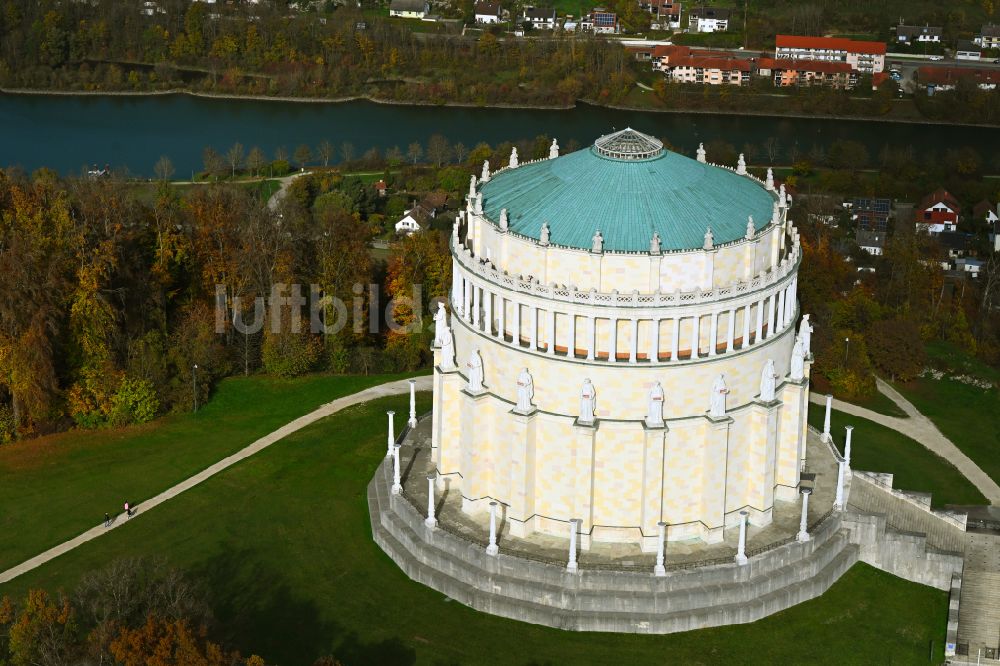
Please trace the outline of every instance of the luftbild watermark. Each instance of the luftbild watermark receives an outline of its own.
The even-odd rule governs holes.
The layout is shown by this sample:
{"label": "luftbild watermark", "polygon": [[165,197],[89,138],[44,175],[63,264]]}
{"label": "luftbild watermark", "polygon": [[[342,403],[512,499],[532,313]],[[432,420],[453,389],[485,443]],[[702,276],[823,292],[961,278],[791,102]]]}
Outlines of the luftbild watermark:
{"label": "luftbild watermark", "polygon": [[[327,294],[316,284],[308,285],[308,298],[302,284],[275,283],[268,298],[261,296],[252,299],[252,307],[245,297],[230,295],[226,285],[217,284],[215,288],[215,333],[224,334],[230,324],[240,335],[253,335],[261,332],[267,324],[272,334],[285,332],[300,333],[304,331],[303,319],[308,312],[308,332],[319,335],[332,335],[338,333],[350,324],[354,333],[378,334],[386,329],[397,334],[408,334],[421,329],[423,316],[422,285],[413,285],[410,296],[399,296],[389,299],[382,308],[379,284],[355,284],[352,288],[353,297],[349,308],[343,299]],[[435,298],[430,307],[436,308],[436,302]]]}

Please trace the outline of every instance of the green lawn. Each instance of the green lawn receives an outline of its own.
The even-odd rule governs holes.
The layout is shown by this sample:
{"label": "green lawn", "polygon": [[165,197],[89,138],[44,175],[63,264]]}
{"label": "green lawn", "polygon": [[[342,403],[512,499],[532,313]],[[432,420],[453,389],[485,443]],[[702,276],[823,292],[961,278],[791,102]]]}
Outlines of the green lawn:
{"label": "green lawn", "polygon": [[[126,555],[161,554],[205,582],[227,640],[245,653],[256,652],[273,664],[309,664],[317,655],[333,653],[345,664],[665,664],[815,663],[819,664],[940,663],[947,613],[947,593],[904,581],[859,563],[824,596],[753,624],[663,636],[575,633],[519,623],[476,612],[406,578],[371,540],[365,490],[369,480],[384,454],[384,411],[391,408],[405,414],[407,397],[399,396],[352,408],[292,435],[117,530],[0,588],[0,594],[22,595],[28,587],[72,587],[82,573]],[[419,395],[420,410],[429,408],[429,394]],[[220,433],[223,429],[206,419],[201,425]]]}
{"label": "green lawn", "polygon": [[[844,396],[833,392],[835,398],[851,403],[887,416],[906,417],[906,413],[900,408],[888,397],[876,390],[871,397],[859,399],[848,399]],[[825,400],[825,395],[831,392],[829,384],[822,376],[814,374],[811,383],[812,394],[822,396]]]}
{"label": "green lawn", "polygon": [[212,400],[196,414],[169,416],[144,426],[122,430],[76,431],[0,447],[0,570],[4,570],[103,521],[103,513],[120,511],[125,500],[136,502],[149,498],[288,422],[336,398],[400,376],[344,376],[314,375],[288,382],[264,377],[234,378],[222,382]]}
{"label": "green lawn", "polygon": [[[949,504],[987,504],[986,498],[948,461],[929,451],[919,443],[898,432],[870,421],[834,410],[831,415],[831,432],[839,450],[843,451],[845,425],[853,425],[851,466],[856,469],[877,472],[890,472],[894,474],[893,486],[898,489],[933,493],[932,506],[939,507]],[[825,409],[822,405],[810,404],[809,423],[822,431]]]}

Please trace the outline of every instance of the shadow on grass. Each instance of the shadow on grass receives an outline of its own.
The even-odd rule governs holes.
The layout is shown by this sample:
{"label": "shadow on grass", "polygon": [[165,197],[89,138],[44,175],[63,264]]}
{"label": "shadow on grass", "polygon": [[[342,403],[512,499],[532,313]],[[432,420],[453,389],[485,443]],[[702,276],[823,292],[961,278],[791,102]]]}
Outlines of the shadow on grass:
{"label": "shadow on grass", "polygon": [[253,548],[225,545],[221,551],[191,572],[209,593],[209,601],[225,642],[264,656],[270,662],[297,664],[311,664],[320,657],[331,654],[344,664],[378,664],[388,666],[410,666],[416,662],[415,652],[396,637],[372,643],[365,643],[353,632],[348,633],[339,623],[324,619],[320,606],[315,601],[296,595],[282,573],[260,558]]}

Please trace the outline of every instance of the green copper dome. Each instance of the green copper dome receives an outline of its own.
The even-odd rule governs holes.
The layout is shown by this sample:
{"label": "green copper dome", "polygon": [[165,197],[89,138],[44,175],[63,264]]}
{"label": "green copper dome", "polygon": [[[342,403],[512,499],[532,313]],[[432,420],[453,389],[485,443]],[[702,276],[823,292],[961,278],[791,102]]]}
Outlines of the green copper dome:
{"label": "green copper dome", "polygon": [[711,228],[716,245],[742,239],[746,236],[748,216],[752,216],[758,231],[770,222],[775,197],[756,181],[721,168],[711,166],[664,149],[657,139],[629,129],[599,138],[593,146],[556,158],[524,165],[497,174],[481,187],[485,215],[496,224],[502,209],[507,209],[509,230],[538,240],[543,222],[548,224],[551,244],[590,250],[595,232],[601,230],[605,251],[649,251],[654,232],[659,234],[663,251],[703,248],[707,228]]}

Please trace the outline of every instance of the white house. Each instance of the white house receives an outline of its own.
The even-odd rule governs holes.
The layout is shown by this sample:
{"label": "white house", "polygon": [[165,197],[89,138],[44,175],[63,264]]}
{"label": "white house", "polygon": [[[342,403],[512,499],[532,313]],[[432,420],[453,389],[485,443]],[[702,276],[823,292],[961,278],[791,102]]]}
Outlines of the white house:
{"label": "white house", "polygon": [[856,234],[856,241],[860,249],[874,256],[878,256],[883,254],[886,240],[886,233],[873,231],[859,230]]}
{"label": "white house", "polygon": [[956,269],[965,273],[973,278],[977,278],[985,263],[983,260],[969,257],[956,259]]}
{"label": "white house", "polygon": [[943,30],[941,27],[933,26],[909,26],[901,24],[896,27],[897,42],[906,44],[919,43],[940,43]]}
{"label": "white house", "polygon": [[956,47],[955,56],[957,60],[970,60],[977,61],[981,59],[981,47],[977,45],[971,40],[958,40]]}
{"label": "white house", "polygon": [[495,24],[500,22],[502,14],[501,5],[499,1],[493,2],[486,0],[480,0],[475,3],[475,22],[482,24]]}
{"label": "white house", "polygon": [[429,11],[429,4],[424,0],[391,0],[390,7],[390,16],[406,18],[414,18],[423,19]]}
{"label": "white house", "polygon": [[398,235],[404,233],[407,235],[411,235],[414,233],[421,231],[421,226],[413,216],[410,215],[411,211],[406,211],[405,216],[395,224],[395,230]]}
{"label": "white house", "polygon": [[523,12],[523,16],[526,23],[530,24],[533,29],[541,29],[554,30],[556,25],[556,13],[554,8],[550,7],[539,7],[527,6]]}
{"label": "white house", "polygon": [[718,32],[726,32],[729,28],[730,10],[726,8],[706,7],[693,8],[689,13],[689,28],[691,32],[707,33]]}

